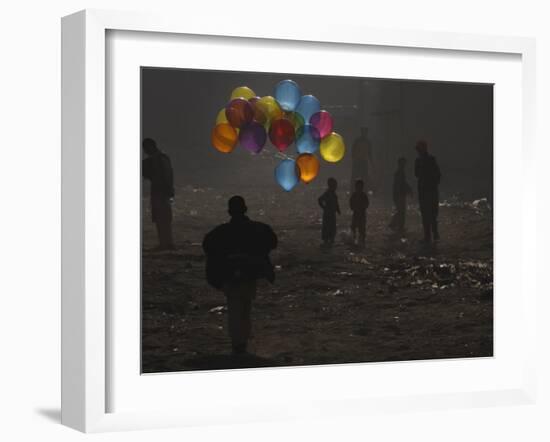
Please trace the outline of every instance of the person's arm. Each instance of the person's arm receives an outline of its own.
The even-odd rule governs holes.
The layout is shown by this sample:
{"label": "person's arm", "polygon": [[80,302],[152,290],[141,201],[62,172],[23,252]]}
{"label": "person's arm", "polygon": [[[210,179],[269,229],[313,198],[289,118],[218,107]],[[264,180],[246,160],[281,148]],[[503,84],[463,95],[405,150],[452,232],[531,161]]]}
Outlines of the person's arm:
{"label": "person's arm", "polygon": [[318,199],[318,203],[321,208],[324,209],[325,209],[326,204],[325,195],[326,194],[322,194]]}
{"label": "person's arm", "polygon": [[168,179],[170,195],[171,198],[174,198],[175,194],[174,182],[173,173],[173,168],[172,168],[170,160],[168,160]]}
{"label": "person's arm", "polygon": [[404,172],[400,172],[396,177],[397,183],[396,181],[397,193],[400,196],[405,196],[409,194],[411,194],[412,190],[408,183]]}
{"label": "person's arm", "polygon": [[148,158],[146,158],[142,160],[142,174],[143,178],[150,180],[151,178],[152,173],[151,166],[151,160]]}
{"label": "person's arm", "polygon": [[441,179],[441,172],[438,163],[434,156],[434,169],[435,181],[439,186]]}
{"label": "person's arm", "polygon": [[367,193],[365,193],[365,209],[367,209],[369,207],[370,203],[370,201]]}
{"label": "person's arm", "polygon": [[420,172],[420,165],[418,157],[415,161],[415,166],[414,171],[416,179],[417,178],[419,178]]}
{"label": "person's arm", "polygon": [[175,194],[173,178],[173,171],[170,159],[167,155],[163,155],[163,172],[166,188],[166,192],[168,197],[173,198]]}
{"label": "person's arm", "polygon": [[336,210],[339,215],[341,214],[340,208],[339,205],[338,199],[335,195],[336,203]]}

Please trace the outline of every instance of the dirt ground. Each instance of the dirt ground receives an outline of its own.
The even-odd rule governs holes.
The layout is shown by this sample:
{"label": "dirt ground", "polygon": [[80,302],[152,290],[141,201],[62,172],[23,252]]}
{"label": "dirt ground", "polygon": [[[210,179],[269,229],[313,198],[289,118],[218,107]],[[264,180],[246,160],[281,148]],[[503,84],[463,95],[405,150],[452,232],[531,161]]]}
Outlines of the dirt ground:
{"label": "dirt ground", "polygon": [[402,237],[392,235],[387,226],[392,212],[391,207],[372,198],[367,217],[367,247],[362,252],[349,245],[347,230],[351,219],[345,190],[338,191],[342,213],[338,220],[337,244],[329,252],[320,248],[321,213],[316,201],[324,188],[300,185],[290,193],[242,189],[252,219],[269,223],[278,235],[279,247],[271,254],[276,270],[275,285],[261,281],[253,307],[253,337],[249,346],[250,355],[236,359],[230,355],[231,347],[226,328],[225,300],[223,294],[208,286],[205,280],[205,260],[201,246],[203,235],[216,225],[227,220],[226,203],[231,194],[208,188],[180,187],[177,191],[174,231],[178,249],[168,252],[155,251],[156,235],[148,211],[148,200],[144,197],[142,272],[142,369],[143,373],[207,369],[300,365],[493,356],[493,222],[491,209],[455,202],[440,207],[441,241],[434,247],[420,246],[420,217],[413,200],[408,212],[408,233]]}

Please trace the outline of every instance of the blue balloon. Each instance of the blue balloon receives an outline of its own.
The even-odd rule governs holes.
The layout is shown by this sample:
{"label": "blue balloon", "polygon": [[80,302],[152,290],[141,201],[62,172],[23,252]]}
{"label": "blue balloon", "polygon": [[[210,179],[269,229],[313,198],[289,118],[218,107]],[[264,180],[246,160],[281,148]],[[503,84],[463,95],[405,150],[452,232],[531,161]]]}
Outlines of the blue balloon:
{"label": "blue balloon", "polygon": [[296,136],[296,144],[297,152],[301,154],[304,153],[308,153],[313,154],[319,149],[320,143],[321,138],[318,129],[311,125],[307,124],[300,128]]}
{"label": "blue balloon", "polygon": [[297,172],[297,167],[295,161],[290,159],[285,159],[279,163],[275,169],[275,178],[277,182],[285,191],[289,191],[293,189],[299,181],[299,175]]}
{"label": "blue balloon", "polygon": [[301,97],[300,101],[296,109],[296,112],[300,113],[304,119],[305,122],[309,122],[312,115],[320,111],[320,103],[318,99],[312,95],[306,95]]}
{"label": "blue balloon", "polygon": [[294,111],[298,105],[301,99],[301,92],[299,86],[294,81],[290,80],[283,80],[276,85],[275,90],[275,98],[278,102],[281,107],[284,111]]}

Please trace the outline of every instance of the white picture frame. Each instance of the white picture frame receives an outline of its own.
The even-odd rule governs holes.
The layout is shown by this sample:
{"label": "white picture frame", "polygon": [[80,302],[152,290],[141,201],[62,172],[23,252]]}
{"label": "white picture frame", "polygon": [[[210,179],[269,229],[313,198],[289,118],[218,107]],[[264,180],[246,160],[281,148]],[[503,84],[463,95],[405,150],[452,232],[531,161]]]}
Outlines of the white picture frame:
{"label": "white picture frame", "polygon": [[[534,337],[536,310],[535,269],[524,264],[516,282],[522,291],[517,303],[522,313],[516,325],[523,328],[524,351],[518,358],[522,368],[521,375],[501,388],[465,390],[451,393],[435,389],[425,394],[402,395],[391,392],[374,397],[360,394],[352,397],[332,391],[326,395],[285,404],[281,403],[253,405],[254,391],[250,392],[248,401],[236,405],[242,414],[224,413],[222,402],[217,412],[200,407],[165,410],[158,406],[132,411],[113,411],[109,409],[109,393],[114,387],[109,375],[113,359],[108,330],[112,320],[109,299],[110,231],[108,227],[110,204],[106,121],[109,117],[106,98],[109,91],[106,77],[107,55],[106,34],[113,31],[142,31],[166,35],[227,37],[270,41],[283,44],[306,42],[313,44],[339,44],[338,48],[370,46],[382,50],[392,48],[436,50],[442,52],[467,52],[483,58],[485,54],[507,54],[521,57],[521,175],[524,183],[518,192],[522,202],[520,250],[522,264],[535,249],[534,225],[535,217],[534,175],[530,172],[534,166],[535,40],[524,38],[402,31],[397,32],[364,28],[332,27],[330,33],[311,27],[278,26],[276,30],[251,23],[244,31],[236,32],[230,23],[202,20],[191,17],[183,22],[180,18],[121,12],[87,10],[62,18],[62,358],[62,423],[83,432],[91,432],[203,424],[335,415],[359,415],[381,409],[389,412],[425,409],[532,403],[536,398],[535,358]],[[228,373],[210,373],[208,380],[228,378]],[[260,382],[274,373],[264,371],[256,376]],[[410,367],[410,374],[417,373],[425,368],[418,364]],[[330,367],[323,372],[330,376],[343,367]],[[358,364],[350,368],[355,375],[366,367]],[[378,365],[378,370],[389,370],[390,364]],[[296,377],[301,369],[294,369],[292,376]],[[200,382],[200,376],[194,375],[194,382]],[[460,362],[454,369],[461,370]],[[174,377],[164,383],[176,381]]]}

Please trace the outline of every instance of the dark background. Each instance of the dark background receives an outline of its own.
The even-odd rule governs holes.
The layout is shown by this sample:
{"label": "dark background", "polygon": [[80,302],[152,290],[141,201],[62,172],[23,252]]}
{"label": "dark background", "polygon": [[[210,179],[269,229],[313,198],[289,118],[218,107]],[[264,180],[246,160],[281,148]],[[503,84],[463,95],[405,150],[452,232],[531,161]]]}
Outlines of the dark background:
{"label": "dark background", "polygon": [[[492,201],[493,179],[493,86],[489,84],[473,84],[446,82],[372,79],[307,75],[192,70],[156,68],[142,68],[142,136],[154,138],[162,149],[172,157],[177,185],[226,186],[238,179],[240,184],[278,188],[273,179],[273,170],[279,160],[274,149],[267,147],[256,157],[238,147],[231,155],[220,154],[211,146],[210,135],[217,113],[228,102],[232,89],[246,84],[260,96],[274,95],[274,88],[278,81],[289,78],[295,80],[300,86],[303,94],[313,94],[321,101],[321,107],[330,111],[335,121],[334,130],[343,136],[348,150],[343,160],[336,165],[321,161],[321,172],[314,185],[323,184],[329,175],[348,182],[351,174],[351,147],[362,126],[368,127],[376,165],[376,177],[380,197],[388,197],[391,186],[391,179],[398,156],[405,156],[409,161],[409,175],[412,179],[412,165],[416,155],[414,148],[416,140],[422,138],[428,141],[430,151],[438,158],[443,174],[441,190],[444,198],[459,192],[467,200],[485,197]],[[286,153],[292,156],[296,150],[291,146]]]}

